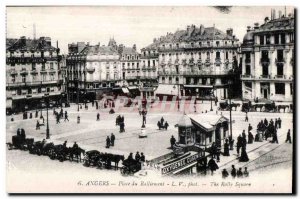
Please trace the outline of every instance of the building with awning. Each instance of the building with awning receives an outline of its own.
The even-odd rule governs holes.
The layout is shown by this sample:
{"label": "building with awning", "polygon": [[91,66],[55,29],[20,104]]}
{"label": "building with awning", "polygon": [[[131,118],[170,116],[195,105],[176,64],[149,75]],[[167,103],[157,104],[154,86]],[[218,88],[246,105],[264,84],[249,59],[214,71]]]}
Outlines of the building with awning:
{"label": "building with awning", "polygon": [[180,92],[180,87],[179,85],[167,84],[159,84],[155,92],[155,95],[161,100],[165,98],[167,100],[173,100],[171,99],[175,96],[178,96],[179,98]]}

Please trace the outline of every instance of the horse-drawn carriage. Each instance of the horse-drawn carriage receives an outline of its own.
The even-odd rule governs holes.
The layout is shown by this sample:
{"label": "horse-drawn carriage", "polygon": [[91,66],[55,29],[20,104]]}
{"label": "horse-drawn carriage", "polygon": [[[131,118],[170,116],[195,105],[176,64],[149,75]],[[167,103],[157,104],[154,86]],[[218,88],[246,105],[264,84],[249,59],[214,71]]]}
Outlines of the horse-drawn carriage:
{"label": "horse-drawn carriage", "polygon": [[135,173],[141,170],[141,163],[139,161],[132,159],[127,159],[123,161],[123,167],[121,169],[121,174],[124,175],[130,175]]}
{"label": "horse-drawn carriage", "polygon": [[103,166],[107,169],[111,169],[112,167],[112,162],[115,162],[115,169],[119,168],[118,167],[118,164],[120,160],[124,161],[124,156],[122,155],[116,155],[108,153],[100,153],[100,152],[96,150],[92,150],[85,153],[84,162],[84,166],[88,166],[86,167],[93,166],[97,166],[98,168],[102,168]]}
{"label": "horse-drawn carriage", "polygon": [[34,139],[30,138],[27,138],[23,135],[15,135],[13,136],[12,137],[12,143],[7,143],[7,146],[9,150],[16,149],[24,150],[28,150],[30,145],[34,142]]}
{"label": "horse-drawn carriage", "polygon": [[229,105],[227,101],[223,102],[219,102],[219,105],[218,110],[223,111],[228,111],[229,109]]}

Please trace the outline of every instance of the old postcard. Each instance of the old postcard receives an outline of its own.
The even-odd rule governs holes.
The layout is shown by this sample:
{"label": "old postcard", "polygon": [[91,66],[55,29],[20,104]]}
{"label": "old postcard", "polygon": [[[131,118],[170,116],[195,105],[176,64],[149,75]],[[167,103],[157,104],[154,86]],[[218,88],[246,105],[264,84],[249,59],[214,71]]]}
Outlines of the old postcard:
{"label": "old postcard", "polygon": [[155,6],[6,6],[6,184],[8,193],[195,193],[272,193],[295,193],[295,186],[294,106],[295,86],[295,8],[288,6]]}

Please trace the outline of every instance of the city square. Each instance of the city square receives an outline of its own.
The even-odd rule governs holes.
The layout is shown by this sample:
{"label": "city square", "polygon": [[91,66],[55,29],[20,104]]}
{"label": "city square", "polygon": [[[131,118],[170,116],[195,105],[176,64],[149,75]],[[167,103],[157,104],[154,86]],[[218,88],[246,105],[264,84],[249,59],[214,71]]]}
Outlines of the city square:
{"label": "city square", "polygon": [[[129,192],[125,186],[137,186],[137,179],[140,186],[134,190],[141,193],[150,191],[146,187],[155,186],[156,191],[166,192],[164,186],[176,192],[176,185],[185,187],[180,192],[195,192],[212,193],[220,184],[221,192],[288,192],[292,190],[295,161],[295,132],[294,115],[295,86],[294,7],[223,7],[213,6],[189,8],[185,7],[170,8],[138,7],[129,8],[79,7],[7,7],[6,70],[6,157],[7,183],[10,191],[24,192],[38,190],[42,192],[72,192],[98,192],[90,189],[89,185],[106,186],[106,192],[113,192],[114,187],[119,187],[121,192]],[[43,25],[49,23],[49,15],[63,16],[50,30]],[[163,21],[156,20],[155,12],[164,13],[166,8],[172,10]],[[82,31],[81,26],[95,28],[94,34]],[[176,13],[182,16],[180,25],[172,21]],[[56,179],[60,179],[58,187],[48,185]],[[216,16],[207,20],[206,12],[212,12]],[[15,23],[20,14],[26,22]],[[95,25],[94,19],[108,19]],[[68,182],[72,182],[70,190],[64,188]],[[233,23],[224,22],[223,18],[237,21]],[[24,175],[24,179],[13,181],[19,175]],[[74,22],[74,14],[83,17]],[[128,32],[118,31],[120,27],[126,27]],[[254,19],[249,16],[254,12],[258,12]],[[237,19],[242,12],[247,17]],[[141,16],[135,22],[132,16]],[[197,17],[191,20],[183,16]],[[74,33],[68,37],[66,31]],[[31,26],[33,31],[28,31],[27,27]]]}

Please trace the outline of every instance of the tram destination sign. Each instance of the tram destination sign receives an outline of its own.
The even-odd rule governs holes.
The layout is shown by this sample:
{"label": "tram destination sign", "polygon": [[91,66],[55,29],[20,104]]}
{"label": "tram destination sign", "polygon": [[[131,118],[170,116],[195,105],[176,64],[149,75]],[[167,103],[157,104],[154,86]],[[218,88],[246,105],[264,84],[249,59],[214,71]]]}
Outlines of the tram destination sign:
{"label": "tram destination sign", "polygon": [[186,157],[171,164],[167,166],[162,168],[161,173],[162,171],[162,175],[165,175],[170,173],[174,171],[189,165],[190,164],[191,164],[198,160],[197,159],[201,157],[201,153],[196,153],[198,154],[195,154],[191,156]]}

